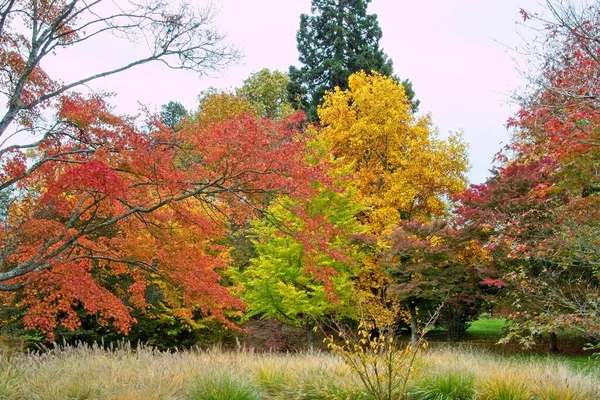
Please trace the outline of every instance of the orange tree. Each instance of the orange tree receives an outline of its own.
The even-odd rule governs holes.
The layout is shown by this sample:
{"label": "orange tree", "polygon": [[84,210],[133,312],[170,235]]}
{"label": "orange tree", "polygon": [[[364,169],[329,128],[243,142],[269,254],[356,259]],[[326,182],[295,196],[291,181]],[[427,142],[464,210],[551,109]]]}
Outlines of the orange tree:
{"label": "orange tree", "polygon": [[[229,221],[242,221],[262,209],[266,199],[278,193],[305,198],[312,194],[311,182],[319,177],[318,168],[305,165],[304,143],[298,138],[301,114],[276,122],[250,116],[239,116],[217,124],[188,123],[176,132],[151,118],[142,133],[132,118],[115,115],[103,96],[79,94],[76,90],[102,77],[118,73],[144,63],[162,61],[172,68],[186,68],[202,73],[211,68],[220,68],[236,58],[236,53],[223,44],[222,37],[211,27],[211,9],[194,10],[189,4],[176,8],[163,1],[126,3],[113,10],[111,4],[88,3],[77,0],[56,2],[10,0],[0,3],[0,91],[7,104],[0,121],[0,189],[3,215],[0,225],[0,291],[3,304],[22,307],[26,329],[37,329],[51,340],[56,327],[78,328],[82,312],[95,316],[102,325],[111,324],[126,334],[134,321],[131,308],[143,309],[147,305],[148,284],[159,280],[182,299],[173,303],[174,313],[184,319],[197,312],[230,326],[224,310],[240,310],[245,306],[222,286],[218,271],[228,263],[227,251],[220,240]],[[87,40],[116,32],[147,44],[149,54],[111,69],[65,83],[51,78],[41,67],[45,57],[54,54],[60,58],[64,49],[84,45]],[[124,285],[109,285],[117,276]]]}

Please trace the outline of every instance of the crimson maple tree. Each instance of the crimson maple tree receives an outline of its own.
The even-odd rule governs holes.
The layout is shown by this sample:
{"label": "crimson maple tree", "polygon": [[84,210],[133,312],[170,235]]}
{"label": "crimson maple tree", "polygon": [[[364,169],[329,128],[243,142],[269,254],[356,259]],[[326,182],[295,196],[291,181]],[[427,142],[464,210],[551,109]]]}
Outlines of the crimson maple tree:
{"label": "crimson maple tree", "polygon": [[[2,302],[25,309],[24,327],[38,330],[50,339],[57,325],[76,330],[81,312],[96,315],[100,324],[111,324],[126,334],[133,322],[131,307],[145,308],[148,284],[160,282],[165,293],[171,289],[179,297],[173,313],[185,319],[198,311],[231,326],[223,310],[240,310],[245,306],[222,286],[219,271],[228,264],[228,249],[222,244],[227,224],[244,220],[259,211],[277,194],[304,197],[312,192],[311,180],[318,178],[319,169],[305,164],[304,142],[298,138],[301,113],[277,122],[241,115],[209,126],[191,122],[175,132],[150,116],[141,130],[136,119],[114,114],[106,96],[76,92],[102,78],[157,60],[174,69],[189,69],[202,74],[208,70],[222,68],[237,59],[237,54],[211,25],[213,10],[186,3],[175,6],[164,0],[119,3],[71,1],[11,0],[0,2],[0,93],[7,107],[0,119],[0,289]],[[142,40],[146,54],[109,69],[63,82],[47,74],[41,66],[50,55],[61,58],[64,49],[82,47],[88,40],[116,33],[133,41]]]}

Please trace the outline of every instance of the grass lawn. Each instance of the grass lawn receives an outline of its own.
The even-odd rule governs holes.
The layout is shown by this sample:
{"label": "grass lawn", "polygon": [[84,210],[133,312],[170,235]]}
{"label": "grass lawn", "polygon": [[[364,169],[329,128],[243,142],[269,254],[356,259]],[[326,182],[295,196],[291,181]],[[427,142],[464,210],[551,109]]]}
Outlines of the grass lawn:
{"label": "grass lawn", "polygon": [[542,337],[537,344],[529,349],[523,349],[519,343],[498,344],[499,340],[506,335],[506,330],[511,324],[510,320],[503,318],[489,318],[483,317],[471,322],[464,338],[459,342],[449,342],[447,332],[442,330],[436,330],[429,333],[427,337],[433,347],[441,349],[451,347],[462,349],[474,349],[499,355],[516,361],[521,360],[532,360],[557,362],[567,364],[577,370],[586,370],[591,367],[597,370],[600,365],[600,357],[592,356],[593,352],[583,350],[586,339],[567,333],[559,333],[558,340],[559,353],[549,352],[549,345],[546,338]]}
{"label": "grass lawn", "polygon": [[510,320],[503,318],[480,318],[477,320],[472,322],[467,330],[467,335],[471,337],[488,338],[497,340],[505,334],[505,329],[510,326]]}

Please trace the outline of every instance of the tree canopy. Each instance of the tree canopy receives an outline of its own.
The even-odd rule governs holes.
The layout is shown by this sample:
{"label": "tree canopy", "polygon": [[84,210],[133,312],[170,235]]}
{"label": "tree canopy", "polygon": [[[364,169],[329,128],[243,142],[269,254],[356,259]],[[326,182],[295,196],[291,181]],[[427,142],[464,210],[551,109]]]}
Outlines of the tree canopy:
{"label": "tree canopy", "polygon": [[[317,120],[317,106],[321,104],[326,91],[332,91],[336,87],[345,90],[348,86],[348,79],[351,74],[362,70],[368,73],[374,71],[390,77],[393,72],[392,62],[378,45],[382,35],[376,15],[366,13],[370,0],[311,0],[311,15],[301,14],[300,25],[297,35],[297,45],[301,67],[291,66],[289,70],[290,81],[288,88],[290,101],[295,108],[305,110],[310,120]],[[405,81],[406,90],[414,110],[418,107],[418,101],[413,100],[414,93],[410,81]]]}
{"label": "tree canopy", "polygon": [[439,139],[429,117],[414,117],[403,86],[393,79],[376,73],[369,75],[363,72],[350,75],[348,89],[344,90],[338,88],[326,95],[323,106],[319,108],[319,116],[323,126],[321,134],[340,174],[348,173],[350,177],[348,184],[352,186],[365,206],[364,215],[360,218],[369,226],[372,233],[391,232],[392,227],[401,220],[426,220],[431,217],[444,215],[448,211],[444,197],[461,192],[466,184],[467,159],[466,146],[459,134],[452,135],[446,140]]}
{"label": "tree canopy", "polygon": [[539,28],[541,47],[531,54],[530,64],[540,67],[530,77],[532,90],[520,97],[521,108],[508,124],[514,129],[511,142],[497,155],[498,166],[485,184],[473,186],[461,196],[457,212],[465,224],[489,251],[494,263],[505,271],[504,279],[513,286],[517,303],[522,306],[513,316],[522,323],[514,326],[529,334],[578,329],[586,336],[600,338],[597,324],[599,287],[600,245],[598,214],[600,207],[598,164],[599,154],[598,128],[600,112],[597,100],[600,87],[595,71],[599,69],[598,46],[600,15],[597,8],[569,2],[547,0],[547,6],[552,18],[547,20],[522,10],[524,20]]}
{"label": "tree canopy", "polygon": [[[127,2],[115,8],[98,8],[98,2],[35,2],[7,1],[0,4],[1,94],[8,104],[0,123],[0,189],[4,214],[0,226],[0,287],[2,302],[24,310],[24,327],[37,330],[50,339],[58,326],[73,330],[80,326],[82,313],[94,315],[100,324],[127,334],[135,320],[129,310],[146,308],[147,287],[160,276],[161,283],[182,296],[175,313],[187,317],[197,311],[233,328],[225,314],[226,309],[242,310],[245,305],[222,285],[220,271],[228,265],[227,252],[222,242],[229,222],[248,220],[276,194],[312,196],[312,180],[318,180],[319,170],[305,162],[305,143],[297,139],[303,119],[302,112],[277,121],[245,114],[226,119],[213,117],[210,124],[192,120],[176,131],[150,115],[142,133],[134,118],[115,114],[106,97],[100,94],[86,95],[74,91],[96,80],[153,61],[161,61],[174,68],[190,69],[200,73],[225,66],[237,57],[211,25],[212,8],[196,10],[190,5],[173,6],[165,2]],[[84,46],[89,38],[115,33],[148,44],[149,54],[116,68],[65,83],[52,79],[42,68],[43,60],[53,53],[59,58],[67,47]]]}
{"label": "tree canopy", "polygon": [[287,89],[289,82],[288,74],[278,71],[271,71],[267,69],[263,69],[257,72],[253,73],[245,79],[242,86],[236,90],[236,94],[247,101],[256,111],[261,116],[273,118],[285,117],[292,113],[294,109],[288,101],[288,94]]}

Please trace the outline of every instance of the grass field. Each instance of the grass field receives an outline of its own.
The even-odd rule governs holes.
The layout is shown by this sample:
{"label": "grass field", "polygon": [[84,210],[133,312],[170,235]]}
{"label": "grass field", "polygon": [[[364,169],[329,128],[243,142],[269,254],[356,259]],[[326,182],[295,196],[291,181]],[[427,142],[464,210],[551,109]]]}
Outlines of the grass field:
{"label": "grass field", "polygon": [[510,326],[510,321],[504,318],[481,318],[477,320],[472,322],[471,322],[467,330],[467,334],[472,337],[492,338],[496,340],[504,335],[504,330]]}
{"label": "grass field", "polygon": [[[135,350],[125,344],[111,351],[97,346],[63,347],[40,354],[0,351],[0,399],[99,399],[125,400],[132,399],[198,399],[209,400],[300,399],[307,400],[332,399],[372,399],[359,376],[338,357],[327,352],[303,353],[257,353],[250,351],[226,351],[217,349],[166,353],[143,347]],[[443,331],[432,337],[429,349],[419,354],[408,382],[407,400],[491,400],[495,399],[526,400],[600,400],[600,358],[574,354],[552,354],[542,351],[524,354],[516,345],[513,349],[495,344],[510,323],[507,319],[482,318],[470,324],[464,343],[451,343],[443,340]]]}
{"label": "grass field", "polygon": [[[465,350],[475,349],[480,350],[513,360],[561,362],[568,365],[577,370],[585,369],[591,366],[600,366],[600,358],[593,357],[591,351],[582,351],[586,342],[584,338],[576,337],[566,334],[559,335],[559,347],[561,351],[558,353],[548,352],[548,342],[542,339],[537,345],[527,350],[523,349],[518,343],[498,344],[498,341],[506,335],[506,330],[510,325],[510,320],[503,318],[488,318],[484,317],[470,323],[463,341],[451,344],[452,347]],[[449,346],[448,338],[444,331],[434,331],[431,340],[431,345],[436,348],[445,348]]]}
{"label": "grass field", "polygon": [[[336,356],[326,353],[307,354],[255,353],[248,351],[229,352],[218,350],[163,353],[146,348],[135,350],[125,346],[110,351],[95,347],[84,346],[79,348],[61,348],[40,355],[23,354],[0,360],[0,399],[115,399],[201,399],[205,400],[268,399],[369,399],[358,376]],[[600,367],[590,364],[586,368],[574,369],[567,363],[549,359],[512,359],[483,352],[449,349],[438,349],[424,352],[415,363],[415,372],[409,382],[410,398],[418,400],[437,399],[585,400],[600,399]]]}

